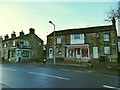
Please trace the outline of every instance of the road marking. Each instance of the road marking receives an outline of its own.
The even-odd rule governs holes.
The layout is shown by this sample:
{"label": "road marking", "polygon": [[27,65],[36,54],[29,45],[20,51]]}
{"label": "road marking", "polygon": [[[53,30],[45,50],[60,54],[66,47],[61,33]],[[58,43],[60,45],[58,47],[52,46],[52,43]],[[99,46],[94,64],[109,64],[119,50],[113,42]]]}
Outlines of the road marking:
{"label": "road marking", "polygon": [[40,74],[38,73],[32,72],[28,72],[28,73],[35,74]]}
{"label": "road marking", "polygon": [[42,73],[31,72],[27,72],[29,73],[41,75],[54,78],[66,80],[71,80],[68,78],[57,76],[50,75]]}
{"label": "road marking", "polygon": [[18,71],[14,69],[3,68],[5,70],[14,71]]}
{"label": "road marking", "polygon": [[115,87],[106,85],[103,85],[103,87],[113,89],[120,90],[120,88]]}

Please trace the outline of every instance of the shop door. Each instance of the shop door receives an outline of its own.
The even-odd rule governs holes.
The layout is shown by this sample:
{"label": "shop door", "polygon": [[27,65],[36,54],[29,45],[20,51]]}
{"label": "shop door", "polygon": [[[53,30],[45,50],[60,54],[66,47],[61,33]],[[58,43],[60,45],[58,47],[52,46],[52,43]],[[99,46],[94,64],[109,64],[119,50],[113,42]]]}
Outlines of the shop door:
{"label": "shop door", "polygon": [[93,47],[93,58],[98,58],[98,47]]}
{"label": "shop door", "polygon": [[50,59],[53,58],[53,52],[52,48],[49,48],[49,57]]}
{"label": "shop door", "polygon": [[76,50],[76,58],[80,59],[81,57],[81,50],[82,49],[78,48]]}

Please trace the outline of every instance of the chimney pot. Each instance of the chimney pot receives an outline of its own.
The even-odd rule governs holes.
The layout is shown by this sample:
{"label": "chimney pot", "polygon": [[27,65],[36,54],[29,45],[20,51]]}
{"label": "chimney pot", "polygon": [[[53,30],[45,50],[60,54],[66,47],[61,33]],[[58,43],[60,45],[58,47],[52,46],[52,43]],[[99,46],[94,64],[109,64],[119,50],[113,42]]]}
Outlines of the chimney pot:
{"label": "chimney pot", "polygon": [[30,28],[29,30],[31,34],[35,34],[35,29],[34,28]]}
{"label": "chimney pot", "polygon": [[13,31],[12,35],[11,33],[11,38],[15,38],[16,36],[15,32]]}
{"label": "chimney pot", "polygon": [[6,33],[5,40],[9,39],[8,33],[7,35]]}
{"label": "chimney pot", "polygon": [[23,29],[20,33],[20,36],[24,35]]}

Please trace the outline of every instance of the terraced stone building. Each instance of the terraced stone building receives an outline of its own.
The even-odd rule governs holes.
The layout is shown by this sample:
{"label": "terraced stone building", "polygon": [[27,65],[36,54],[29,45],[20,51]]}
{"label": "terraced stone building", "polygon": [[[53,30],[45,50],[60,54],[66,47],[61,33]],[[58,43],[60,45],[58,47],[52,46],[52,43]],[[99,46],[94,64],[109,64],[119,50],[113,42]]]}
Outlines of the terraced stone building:
{"label": "terraced stone building", "polygon": [[36,35],[35,33],[35,29],[31,28],[29,30],[29,34],[27,34],[25,35],[23,31],[20,32],[18,37],[17,38],[15,33],[14,31],[11,35],[11,37],[10,39],[8,35],[6,35],[4,40],[2,41],[3,45],[3,59],[7,61],[17,62],[20,61],[35,60],[43,60],[44,56],[43,58],[43,40]]}
{"label": "terraced stone building", "polygon": [[118,56],[117,39],[117,34],[115,24],[115,20],[113,20],[113,24],[111,25],[99,26],[91,27],[81,28],[77,28],[62,30],[55,31],[55,42],[54,39],[54,32],[53,32],[47,36],[47,58],[48,60],[53,59],[54,55],[54,47],[56,48],[55,51],[55,58],[58,59],[58,58],[69,61],[82,62],[89,62],[90,60],[94,60],[98,61],[102,60],[106,58],[110,59],[114,62],[116,62]]}

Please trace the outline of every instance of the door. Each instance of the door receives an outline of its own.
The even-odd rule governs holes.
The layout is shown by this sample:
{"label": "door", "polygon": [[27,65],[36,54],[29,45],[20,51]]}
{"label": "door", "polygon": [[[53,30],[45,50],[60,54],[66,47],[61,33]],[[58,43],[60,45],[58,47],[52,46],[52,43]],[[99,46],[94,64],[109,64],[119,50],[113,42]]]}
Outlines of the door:
{"label": "door", "polygon": [[49,57],[50,59],[53,58],[53,52],[52,48],[49,48]]}
{"label": "door", "polygon": [[19,62],[17,61],[21,62],[20,61],[21,54],[19,50],[16,50],[16,62]]}
{"label": "door", "polygon": [[77,48],[76,51],[76,58],[80,59],[81,57],[81,52],[80,48]]}
{"label": "door", "polygon": [[98,58],[98,47],[93,47],[93,58]]}

